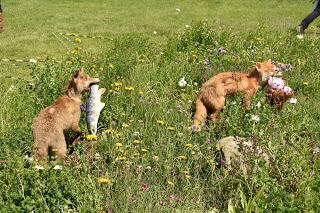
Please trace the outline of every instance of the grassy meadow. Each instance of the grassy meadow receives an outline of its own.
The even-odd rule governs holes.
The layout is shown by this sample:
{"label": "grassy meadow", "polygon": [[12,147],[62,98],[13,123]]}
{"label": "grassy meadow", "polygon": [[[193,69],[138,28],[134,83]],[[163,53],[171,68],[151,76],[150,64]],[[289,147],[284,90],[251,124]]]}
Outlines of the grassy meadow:
{"label": "grassy meadow", "polygon": [[[4,0],[3,5],[5,19],[4,32],[0,34],[0,123],[0,212],[320,212],[320,206],[320,113],[319,109],[320,93],[319,35],[318,20],[311,24],[303,40],[297,39],[294,28],[311,9],[311,4],[301,0],[263,1],[246,0],[178,1],[111,1],[94,0],[90,1]],[[106,105],[100,116],[97,141],[89,141],[83,138],[80,144],[71,146],[71,151],[64,165],[53,160],[45,170],[36,170],[34,164],[25,159],[31,152],[33,142],[31,128],[32,120],[41,109],[49,105],[64,92],[66,85],[72,74],[78,67],[84,67],[89,75],[101,78],[100,86],[108,89],[101,99]],[[217,122],[209,124],[196,134],[190,132],[196,95],[202,83],[215,74],[229,70],[247,71],[258,61],[264,61],[269,59],[292,64],[293,69],[284,75],[295,92],[296,104],[287,103],[281,113],[267,104],[262,90],[257,93],[248,112],[241,110],[241,96],[229,97]],[[223,155],[216,150],[216,141],[227,136],[239,136],[255,139],[260,147],[270,156],[271,162],[268,166],[261,157],[252,154],[244,155],[249,170],[245,173],[235,165],[231,171],[225,168]],[[182,88],[177,84],[184,76],[188,85]],[[85,116],[83,112],[80,126],[86,132]],[[218,51],[222,47],[226,49],[225,54]],[[30,63],[29,59],[36,59],[38,63]],[[62,169],[54,169],[56,165],[62,165]]]}

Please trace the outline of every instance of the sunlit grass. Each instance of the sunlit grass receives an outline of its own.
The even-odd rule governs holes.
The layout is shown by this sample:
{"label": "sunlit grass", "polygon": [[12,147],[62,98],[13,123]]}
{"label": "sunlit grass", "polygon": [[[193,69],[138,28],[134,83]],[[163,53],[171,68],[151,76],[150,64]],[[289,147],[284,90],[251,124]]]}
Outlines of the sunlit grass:
{"label": "sunlit grass", "polygon": [[[318,58],[320,51],[317,37],[307,37],[302,42],[289,30],[275,29],[271,32],[267,26],[249,29],[218,29],[209,22],[186,23],[192,26],[187,29],[183,24],[177,32],[170,35],[174,28],[163,31],[156,29],[157,34],[167,38],[166,42],[156,42],[152,29],[151,36],[144,30],[138,33],[124,33],[120,28],[113,29],[119,33],[108,45],[106,49],[86,51],[94,46],[90,39],[79,38],[70,51],[50,50],[53,55],[60,55],[55,59],[51,58],[23,66],[24,71],[14,74],[18,76],[28,71],[28,78],[11,78],[0,86],[3,96],[0,102],[0,183],[3,187],[0,191],[0,208],[7,212],[28,211],[46,212],[50,211],[111,212],[184,212],[269,211],[319,211],[319,137],[319,68]],[[37,170],[26,154],[30,153],[33,141],[31,131],[32,120],[40,109],[51,104],[55,98],[62,94],[73,71],[81,65],[88,73],[101,79],[101,86],[107,89],[101,100],[106,104],[99,121],[97,138],[83,138],[80,144],[73,146],[65,165],[53,161],[42,170]],[[245,113],[241,108],[241,96],[229,97],[216,123],[210,123],[197,134],[192,134],[190,130],[197,91],[203,82],[216,73],[228,70],[248,70],[258,61],[270,59],[293,64],[293,71],[285,74],[289,86],[296,92],[297,104],[286,104],[282,112],[278,112],[267,104],[262,90],[255,96],[249,111]],[[260,145],[270,156],[272,163],[268,166],[257,156],[244,156],[251,167],[246,175],[238,167],[228,172],[223,163],[223,157],[216,149],[216,142],[224,136],[255,137]],[[85,118],[83,113],[80,127],[86,131]],[[13,72],[17,70],[7,64],[5,68]],[[111,2],[119,8],[125,7],[118,2]],[[138,7],[141,3],[133,4],[128,3],[128,7]],[[90,2],[87,6],[90,10],[96,4]],[[75,41],[77,36],[67,35],[69,39]],[[170,5],[175,13],[178,6]],[[244,6],[253,1],[243,1]],[[280,10],[275,8],[274,14],[278,14]],[[80,2],[83,7],[87,2]],[[181,13],[186,10],[181,6]],[[104,31],[97,27],[97,32]]]}

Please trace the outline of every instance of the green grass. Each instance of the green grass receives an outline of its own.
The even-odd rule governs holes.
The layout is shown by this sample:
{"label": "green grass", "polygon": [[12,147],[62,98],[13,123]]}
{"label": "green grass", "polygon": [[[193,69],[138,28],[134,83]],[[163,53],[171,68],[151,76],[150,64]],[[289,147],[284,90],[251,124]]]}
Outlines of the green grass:
{"label": "green grass", "polygon": [[[40,56],[43,61],[34,65],[17,62],[0,62],[1,79],[0,122],[0,210],[4,212],[65,212],[69,210],[75,212],[125,212],[281,212],[319,212],[320,174],[319,146],[319,99],[320,79],[318,57],[320,52],[317,28],[311,27],[303,41],[296,38],[292,30],[307,13],[310,6],[303,1],[177,1],[173,2],[139,1],[122,2],[116,1],[78,1],[74,3],[67,1],[54,2],[50,1],[5,1],[5,32],[0,35],[1,58],[18,58],[28,59]],[[54,165],[60,162],[53,161],[48,169],[38,171],[22,157],[31,151],[33,141],[31,131],[32,120],[42,108],[51,104],[55,98],[61,95],[71,74],[80,66],[84,66],[90,75],[101,77],[101,87],[106,87],[108,92],[102,98],[106,106],[100,117],[99,139],[95,142],[83,140],[68,159],[69,164],[60,171],[53,170]],[[249,70],[255,62],[270,59],[293,64],[293,72],[285,74],[290,86],[296,91],[297,105],[286,104],[283,111],[279,113],[268,105],[261,90],[255,98],[248,113],[241,111],[240,97],[230,97],[217,122],[210,125],[198,134],[191,134],[189,129],[194,111],[194,101],[200,85],[210,76],[226,70]],[[222,157],[214,148],[220,138],[231,135],[257,138],[261,147],[272,157],[272,164],[267,167],[259,157],[248,155],[245,160],[252,166],[246,176],[237,167],[229,172],[219,164]],[[59,32],[73,32],[82,35],[100,35],[109,38],[100,40],[80,37],[81,42],[74,45],[60,36]],[[180,89],[178,82],[184,75],[189,85]],[[227,53],[223,55],[216,54],[218,47],[226,47]],[[250,120],[251,115],[260,115],[260,122],[255,123]],[[104,184],[97,182],[100,177],[108,178],[111,183]],[[69,52],[76,47],[82,47],[76,54]],[[81,123],[82,130],[86,129],[83,113]],[[209,59],[210,67],[203,64],[203,59]],[[126,91],[127,86],[135,87],[133,91]],[[65,36],[74,41],[78,36]],[[261,108],[255,106],[259,101],[263,104]],[[117,89],[115,82],[123,85]],[[181,13],[176,12],[175,8],[181,8]],[[186,23],[192,28],[185,28]],[[189,148],[185,144],[193,144]],[[58,39],[51,33],[56,33]]]}

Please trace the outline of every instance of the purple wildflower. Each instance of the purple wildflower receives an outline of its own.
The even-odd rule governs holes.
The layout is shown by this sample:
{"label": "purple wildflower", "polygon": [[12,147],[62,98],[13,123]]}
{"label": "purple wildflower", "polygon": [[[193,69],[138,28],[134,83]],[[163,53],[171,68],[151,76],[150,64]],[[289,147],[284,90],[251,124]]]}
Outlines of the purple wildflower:
{"label": "purple wildflower", "polygon": [[225,163],[225,161],[221,159],[219,162],[219,164],[223,166]]}
{"label": "purple wildflower", "polygon": [[207,145],[211,144],[211,142],[209,138],[208,137],[205,141],[205,144],[209,144]]}
{"label": "purple wildflower", "polygon": [[204,65],[209,65],[210,63],[208,59],[205,59],[203,62]]}
{"label": "purple wildflower", "polygon": [[224,47],[220,47],[218,50],[218,54],[225,54],[227,52]]}
{"label": "purple wildflower", "polygon": [[288,72],[292,70],[293,66],[290,64],[286,64],[285,69],[284,71],[288,71]]}
{"label": "purple wildflower", "polygon": [[199,126],[197,125],[192,125],[191,129],[193,133],[194,132],[197,132],[199,130]]}

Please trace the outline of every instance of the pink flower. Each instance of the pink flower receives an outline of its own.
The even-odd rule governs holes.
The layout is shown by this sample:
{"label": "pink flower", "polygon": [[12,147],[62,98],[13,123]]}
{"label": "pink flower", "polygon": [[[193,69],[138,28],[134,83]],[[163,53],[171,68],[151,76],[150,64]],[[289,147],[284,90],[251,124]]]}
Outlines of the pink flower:
{"label": "pink flower", "polygon": [[221,159],[220,162],[219,160],[220,165],[224,166],[225,162],[225,161]]}
{"label": "pink flower", "polygon": [[275,77],[271,77],[268,79],[268,83],[273,89],[282,90],[284,88],[285,84],[283,80],[283,79]]}
{"label": "pink flower", "polygon": [[284,86],[283,90],[285,94],[289,95],[290,94],[294,91],[289,87],[288,86]]}

